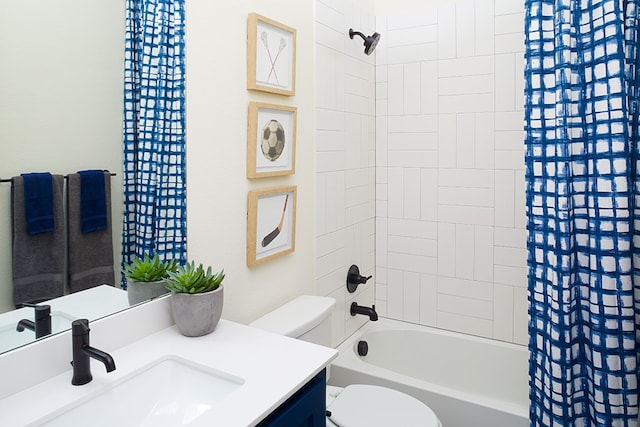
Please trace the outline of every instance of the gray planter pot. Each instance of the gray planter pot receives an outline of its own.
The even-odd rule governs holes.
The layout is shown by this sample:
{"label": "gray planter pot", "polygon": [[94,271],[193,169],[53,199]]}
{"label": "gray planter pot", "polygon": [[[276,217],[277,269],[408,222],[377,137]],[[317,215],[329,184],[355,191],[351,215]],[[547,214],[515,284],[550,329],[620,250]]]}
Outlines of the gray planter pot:
{"label": "gray planter pot", "polygon": [[214,331],[221,317],[223,306],[223,287],[221,284],[216,290],[204,293],[197,294],[175,293],[171,293],[171,309],[173,317],[177,327],[184,336],[195,337],[206,335]]}
{"label": "gray planter pot", "polygon": [[127,293],[129,305],[134,305],[169,293],[170,291],[165,287],[165,283],[163,280],[154,282],[140,282],[134,281],[127,279]]}

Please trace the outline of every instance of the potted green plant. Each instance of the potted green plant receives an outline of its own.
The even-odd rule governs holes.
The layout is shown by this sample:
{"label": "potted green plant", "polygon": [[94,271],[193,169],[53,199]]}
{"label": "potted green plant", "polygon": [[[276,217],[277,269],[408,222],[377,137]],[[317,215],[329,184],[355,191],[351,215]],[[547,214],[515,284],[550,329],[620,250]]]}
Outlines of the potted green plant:
{"label": "potted green plant", "polygon": [[179,265],[177,261],[173,260],[162,262],[157,254],[150,256],[146,253],[141,257],[136,257],[128,264],[124,265],[123,271],[127,279],[127,292],[129,304],[133,305],[168,293],[164,281],[169,272],[176,270]]}
{"label": "potted green plant", "polygon": [[206,270],[201,263],[196,267],[195,262],[191,262],[179,267],[174,271],[170,272],[165,280],[167,289],[172,292],[170,303],[173,317],[177,327],[183,335],[193,337],[202,336],[213,332],[221,317],[223,305],[223,289],[222,282],[225,276],[224,270],[214,273],[210,265]]}

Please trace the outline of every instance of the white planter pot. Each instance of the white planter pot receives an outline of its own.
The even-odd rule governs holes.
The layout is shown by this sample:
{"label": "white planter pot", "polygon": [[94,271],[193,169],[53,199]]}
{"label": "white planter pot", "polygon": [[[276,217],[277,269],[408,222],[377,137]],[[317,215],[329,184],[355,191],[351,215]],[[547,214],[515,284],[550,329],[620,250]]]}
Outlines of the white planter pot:
{"label": "white planter pot", "polygon": [[217,289],[209,292],[197,294],[175,293],[171,293],[171,309],[173,317],[177,327],[184,336],[195,337],[206,335],[214,331],[221,317],[223,306],[223,287],[221,284]]}

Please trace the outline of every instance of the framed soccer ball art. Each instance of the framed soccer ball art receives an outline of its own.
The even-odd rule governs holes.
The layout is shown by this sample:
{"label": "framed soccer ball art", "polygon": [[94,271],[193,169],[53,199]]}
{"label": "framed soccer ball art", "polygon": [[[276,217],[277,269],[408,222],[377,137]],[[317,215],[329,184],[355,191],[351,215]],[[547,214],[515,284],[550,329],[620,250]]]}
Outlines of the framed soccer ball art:
{"label": "framed soccer ball art", "polygon": [[297,111],[296,107],[292,107],[265,103],[253,102],[249,103],[247,166],[247,178],[258,178],[285,175],[291,175],[295,173],[296,125]]}

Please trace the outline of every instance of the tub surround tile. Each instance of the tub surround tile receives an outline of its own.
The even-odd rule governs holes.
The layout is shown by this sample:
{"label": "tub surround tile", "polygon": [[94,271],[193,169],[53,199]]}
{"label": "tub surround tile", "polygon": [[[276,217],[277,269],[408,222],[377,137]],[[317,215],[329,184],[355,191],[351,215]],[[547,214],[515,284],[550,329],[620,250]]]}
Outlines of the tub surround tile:
{"label": "tub surround tile", "polygon": [[493,252],[494,244],[493,227],[474,226],[474,233],[473,274],[473,278],[478,281],[487,282],[493,282],[493,269],[494,259]]}
{"label": "tub surround tile", "polygon": [[[455,114],[440,114],[438,117],[439,130],[438,137],[438,166],[440,169],[445,168],[455,168],[457,165],[457,118]],[[449,181],[441,180],[441,182],[447,182]]]}
{"label": "tub surround tile", "polygon": [[338,52],[344,48],[344,36],[342,31],[336,29],[329,25],[318,25],[316,28],[316,43],[323,46]]}
{"label": "tub surround tile", "polygon": [[[404,166],[404,182],[403,211],[404,213],[403,218],[411,220],[416,220],[420,219],[420,169],[417,167],[410,167]],[[406,153],[407,158],[411,158],[411,153]],[[404,163],[407,165],[408,161]]]}
{"label": "tub surround tile", "polygon": [[456,138],[456,164],[458,168],[471,169],[475,167],[476,138],[475,127],[475,114],[471,113],[457,114],[456,125],[457,129]]}
{"label": "tub surround tile", "polygon": [[420,199],[421,205],[420,210],[421,214],[420,219],[423,221],[437,221],[437,208],[439,200],[438,193],[438,177],[437,170],[433,169],[421,169],[420,174],[420,190],[421,188]]}
{"label": "tub surround tile", "polygon": [[403,272],[396,269],[389,269],[388,272],[387,297],[386,312],[389,317],[397,319],[404,319],[404,293]]}
{"label": "tub surround tile", "polygon": [[494,208],[490,207],[462,206],[449,206],[440,204],[438,207],[438,218],[445,218],[449,221],[460,224],[468,224],[490,226],[493,224]]}
{"label": "tub surround tile", "polygon": [[436,114],[438,110],[438,105],[437,101],[439,92],[438,91],[438,62],[434,60],[432,61],[424,61],[419,64],[421,65],[420,72],[420,82],[419,82],[421,101],[421,114]]}
{"label": "tub surround tile", "polygon": [[495,170],[496,181],[495,190],[496,198],[494,223],[496,226],[507,227],[514,227],[515,203],[515,191],[514,172],[509,170]]}
{"label": "tub surround tile", "polygon": [[390,218],[388,222],[388,231],[389,235],[394,235],[430,239],[434,239],[438,238],[438,227],[435,222],[398,219],[392,219]]}
{"label": "tub surround tile", "polygon": [[494,286],[493,329],[492,338],[509,342],[514,342],[514,288],[511,286],[496,284]]}
{"label": "tub surround tile", "polygon": [[495,246],[494,251],[494,261],[495,265],[502,265],[521,268],[526,268],[527,264],[527,252],[525,248],[517,248],[509,247]]}
{"label": "tub surround tile", "polygon": [[488,112],[484,113],[475,113],[475,133],[476,149],[475,168],[480,169],[493,169],[495,162],[493,153],[495,146],[495,141],[494,120],[495,114],[492,112]]}
{"label": "tub surround tile", "polygon": [[494,29],[496,19],[494,7],[494,3],[481,0],[475,0],[475,31],[474,35],[475,43],[475,55],[490,55],[494,53],[495,45],[495,40]]}
{"label": "tub surround tile", "polygon": [[437,270],[437,259],[434,257],[406,254],[394,252],[389,252],[388,257],[388,267],[392,269],[396,269],[421,273],[432,274],[436,274]]}
{"label": "tub surround tile", "polygon": [[455,241],[456,229],[455,224],[438,223],[438,241],[437,274],[440,276],[445,276],[454,277],[456,269],[456,252]]}
{"label": "tub surround tile", "polygon": [[493,284],[490,282],[485,282],[456,278],[438,276],[438,293],[442,294],[462,297],[487,301],[491,301],[493,298]]}
{"label": "tub surround tile", "polygon": [[[337,8],[335,4],[328,4],[320,0],[316,1],[316,21],[337,31],[344,31],[345,25],[346,25],[344,13],[339,6]],[[345,47],[341,46],[341,50]]]}
{"label": "tub surround tile", "polygon": [[495,150],[495,165],[496,169],[524,170],[524,155],[523,151],[517,150]]}
{"label": "tub surround tile", "polygon": [[456,259],[455,264],[455,277],[466,279],[473,279],[474,260],[475,239],[474,226],[470,225],[456,224],[455,241],[455,255]]}
{"label": "tub surround tile", "polygon": [[438,61],[438,70],[440,78],[462,76],[493,75],[495,68],[495,64],[492,55],[483,55],[475,57],[465,58],[448,57],[451,59],[445,59],[444,57],[440,57]]}
{"label": "tub surround tile", "polygon": [[[387,94],[393,94],[391,82],[387,82],[385,71],[376,73],[375,59],[384,60],[387,42],[383,36],[374,56],[364,56],[360,38],[350,40],[347,34],[349,27],[368,35],[374,31],[385,32],[377,27],[386,26],[386,18],[376,18],[361,5],[351,1],[317,0],[316,5],[316,99],[316,183],[316,257],[317,261],[315,290],[317,294],[333,296],[337,299],[337,308],[332,317],[334,343],[340,342],[364,323],[365,319],[351,317],[347,309],[354,296],[358,294],[358,302],[365,305],[374,304],[374,281],[358,288],[356,294],[347,294],[345,283],[348,267],[355,263],[367,274],[373,274],[376,257],[375,213],[377,206],[375,165],[386,165],[387,150],[376,150],[376,133],[386,134],[387,128],[386,116]],[[384,145],[384,137],[377,142]]]}
{"label": "tub surround tile", "polygon": [[421,275],[419,273],[409,272],[404,272],[403,277],[403,320],[414,323],[420,323],[420,291],[421,293],[420,279]]}
{"label": "tub surround tile", "polygon": [[456,54],[457,37],[456,24],[456,15],[455,4],[442,4],[437,10],[438,36],[438,59],[441,60],[445,58],[454,58]]}
{"label": "tub surround tile", "polygon": [[456,49],[456,55],[459,57],[475,56],[475,6],[473,0],[456,1],[455,8]]}
{"label": "tub surround tile", "polygon": [[515,87],[518,77],[521,79],[523,74],[516,76],[515,69],[516,54],[501,54],[495,56],[495,105],[496,111],[513,111],[515,108]]}
{"label": "tub surround tile", "polygon": [[421,114],[421,94],[419,89],[421,85],[421,67],[419,62],[404,64],[403,71],[403,87],[404,91],[403,96],[403,108],[404,114]]}
{"label": "tub surround tile", "polygon": [[526,287],[527,277],[527,269],[524,267],[519,267],[500,265],[494,264],[494,282],[497,283],[509,285],[515,287]]}
{"label": "tub surround tile", "polygon": [[514,330],[513,337],[513,342],[517,344],[527,345],[529,340],[528,333],[528,316],[527,312],[528,308],[527,291],[525,287],[513,288],[514,294],[513,307],[514,307],[513,330]]}
{"label": "tub surround tile", "polygon": [[442,312],[454,313],[455,314],[464,313],[465,316],[487,320],[493,320],[493,301],[482,300],[457,296],[445,294],[439,294],[437,300],[438,310]]}
{"label": "tub surround tile", "polygon": [[524,170],[514,170],[515,186],[515,192],[514,203],[515,207],[514,218],[514,227],[521,229],[525,229],[527,224],[526,211],[526,192],[525,175]]}
{"label": "tub surround tile", "polygon": [[[359,256],[376,266],[375,291],[375,301],[387,316],[512,342],[526,342],[526,272],[524,186],[522,17],[525,7],[517,0],[465,0],[454,3],[444,3],[374,18],[351,1],[338,8],[324,2],[317,14],[320,36],[318,51],[318,74],[323,74],[317,90],[326,92],[333,83],[339,95],[318,94],[317,143],[318,203],[331,207],[318,210],[318,288],[325,292],[332,289],[328,282],[338,279],[339,263],[333,251],[343,246],[346,259]],[[368,58],[363,56],[359,44],[347,39],[343,52],[332,42],[331,31],[342,22],[360,22],[383,35],[375,54]],[[323,236],[346,227],[349,231],[340,235],[351,242],[339,244],[340,237]],[[346,319],[344,333],[349,333],[359,322]],[[356,173],[355,184],[344,176]]]}
{"label": "tub surround tile", "polygon": [[390,48],[393,47],[403,46],[415,44],[416,40],[427,42],[437,42],[437,24],[430,24],[420,23],[420,25],[409,27],[405,27],[397,29],[388,29],[387,38],[387,44]]}
{"label": "tub surround tile", "polygon": [[419,308],[420,312],[419,323],[423,325],[434,326],[436,325],[437,317],[437,300],[438,292],[437,294],[438,287],[437,283],[438,279],[438,275],[420,274],[420,298],[419,302],[420,306]]}
{"label": "tub surround tile", "polygon": [[438,189],[438,201],[440,205],[460,206],[494,207],[494,190],[487,188],[455,187],[444,187],[440,186]]}
{"label": "tub surround tile", "polygon": [[389,167],[420,168],[437,168],[437,158],[432,151],[416,150],[402,150],[390,149],[388,152],[387,162]]}
{"label": "tub surround tile", "polygon": [[437,316],[437,327],[444,329],[465,333],[482,337],[490,338],[492,334],[492,321],[448,312],[438,311]]}

